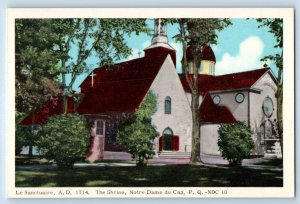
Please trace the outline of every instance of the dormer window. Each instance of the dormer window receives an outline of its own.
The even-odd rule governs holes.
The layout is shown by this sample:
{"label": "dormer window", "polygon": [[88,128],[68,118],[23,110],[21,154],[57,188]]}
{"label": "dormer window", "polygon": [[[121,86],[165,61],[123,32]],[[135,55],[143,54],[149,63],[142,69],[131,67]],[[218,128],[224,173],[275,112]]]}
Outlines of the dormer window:
{"label": "dormer window", "polygon": [[168,95],[165,99],[165,114],[171,114],[171,99]]}

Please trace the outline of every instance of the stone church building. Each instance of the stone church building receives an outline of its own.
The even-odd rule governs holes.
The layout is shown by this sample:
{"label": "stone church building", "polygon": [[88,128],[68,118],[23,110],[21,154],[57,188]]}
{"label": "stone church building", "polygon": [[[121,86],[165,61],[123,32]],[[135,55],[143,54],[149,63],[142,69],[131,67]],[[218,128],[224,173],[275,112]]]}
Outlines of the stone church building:
{"label": "stone church building", "polygon": [[[76,109],[79,114],[83,115],[90,121],[95,122],[91,132],[93,143],[88,159],[93,161],[102,159],[102,151],[124,151],[123,147],[117,144],[116,140],[117,130],[117,122],[128,114],[136,112],[148,91],[152,90],[157,98],[157,110],[153,116],[152,121],[159,135],[154,141],[155,157],[165,157],[174,158],[190,156],[191,148],[192,123],[191,102],[191,92],[186,81],[184,74],[178,74],[176,70],[176,50],[169,45],[166,26],[156,19],[154,35],[150,46],[144,50],[145,56],[139,58],[115,64],[113,70],[108,67],[100,67],[93,70],[92,74],[85,79],[80,86],[81,90],[81,101]],[[243,121],[252,129],[255,148],[251,154],[260,155],[278,153],[279,140],[273,128],[277,118],[276,99],[277,81],[270,68],[265,68],[244,72],[215,76],[215,69],[216,58],[213,51],[209,45],[203,48],[202,64],[199,72],[200,110],[201,154],[220,155],[217,144],[218,136],[218,129],[222,123],[233,123],[237,121]],[[49,109],[45,117],[40,112],[35,112],[37,124],[49,115],[58,114],[61,108],[59,104],[56,108]],[[191,48],[187,49],[187,58],[191,71],[193,70]],[[27,126],[31,124],[31,114],[20,123]]]}

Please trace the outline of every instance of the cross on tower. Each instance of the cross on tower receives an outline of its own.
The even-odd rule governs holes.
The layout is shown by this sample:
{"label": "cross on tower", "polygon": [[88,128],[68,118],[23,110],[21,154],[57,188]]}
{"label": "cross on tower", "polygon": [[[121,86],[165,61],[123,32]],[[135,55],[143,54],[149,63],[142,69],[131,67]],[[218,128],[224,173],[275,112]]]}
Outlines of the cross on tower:
{"label": "cross on tower", "polygon": [[155,19],[155,24],[154,29],[155,27],[154,31],[154,35],[166,35],[166,25],[161,18],[157,18],[159,19]]}
{"label": "cross on tower", "polygon": [[263,67],[266,67],[264,68],[268,67],[268,66],[267,62],[268,64],[268,59],[264,59],[263,62],[264,62]]}
{"label": "cross on tower", "polygon": [[92,73],[88,76],[92,77],[92,79],[91,84],[93,88],[94,80],[94,76],[96,76],[96,74],[94,74],[93,70]]}

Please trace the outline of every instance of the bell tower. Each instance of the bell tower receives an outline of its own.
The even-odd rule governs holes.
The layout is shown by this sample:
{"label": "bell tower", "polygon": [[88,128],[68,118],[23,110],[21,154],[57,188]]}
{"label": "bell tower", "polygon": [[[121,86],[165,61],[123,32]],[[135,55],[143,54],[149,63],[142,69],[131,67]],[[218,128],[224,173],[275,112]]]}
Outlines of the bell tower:
{"label": "bell tower", "polygon": [[154,20],[154,34],[151,43],[151,45],[147,48],[145,50],[156,47],[164,47],[169,49],[174,50],[174,48],[170,46],[168,42],[167,31],[167,24],[163,22],[163,20],[159,18]]}

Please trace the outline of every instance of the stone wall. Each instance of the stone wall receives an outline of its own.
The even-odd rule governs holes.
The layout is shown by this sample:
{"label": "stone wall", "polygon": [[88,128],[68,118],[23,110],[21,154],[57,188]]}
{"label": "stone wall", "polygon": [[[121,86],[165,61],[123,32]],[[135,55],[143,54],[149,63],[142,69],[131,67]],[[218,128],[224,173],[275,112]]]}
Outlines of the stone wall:
{"label": "stone wall", "polygon": [[201,139],[200,143],[201,147],[201,154],[217,155],[221,155],[217,142],[218,140],[218,128],[221,126],[218,124],[203,124],[200,129],[201,131]]}

